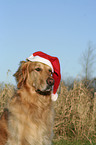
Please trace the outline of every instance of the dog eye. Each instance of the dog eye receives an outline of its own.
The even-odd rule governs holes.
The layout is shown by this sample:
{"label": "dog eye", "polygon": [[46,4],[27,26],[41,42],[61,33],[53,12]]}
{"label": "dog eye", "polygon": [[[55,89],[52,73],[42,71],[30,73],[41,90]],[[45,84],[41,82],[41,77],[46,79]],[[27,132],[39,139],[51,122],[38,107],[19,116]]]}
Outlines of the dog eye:
{"label": "dog eye", "polygon": [[38,71],[41,71],[41,68],[37,68],[34,70]]}
{"label": "dog eye", "polygon": [[49,71],[51,74],[52,76],[52,70],[49,69]]}

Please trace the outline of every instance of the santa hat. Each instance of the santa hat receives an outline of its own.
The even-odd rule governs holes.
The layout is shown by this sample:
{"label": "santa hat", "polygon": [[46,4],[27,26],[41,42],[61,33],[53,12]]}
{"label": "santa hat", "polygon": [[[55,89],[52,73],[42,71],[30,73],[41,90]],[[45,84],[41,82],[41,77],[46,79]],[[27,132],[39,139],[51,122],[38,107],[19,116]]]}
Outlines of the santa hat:
{"label": "santa hat", "polygon": [[60,67],[59,59],[56,57],[51,56],[40,51],[33,53],[30,57],[26,58],[30,61],[35,62],[41,62],[51,67],[52,69],[53,74],[53,78],[55,82],[53,88],[53,90],[51,98],[53,101],[56,101],[58,97],[57,90],[59,86],[61,78]]}

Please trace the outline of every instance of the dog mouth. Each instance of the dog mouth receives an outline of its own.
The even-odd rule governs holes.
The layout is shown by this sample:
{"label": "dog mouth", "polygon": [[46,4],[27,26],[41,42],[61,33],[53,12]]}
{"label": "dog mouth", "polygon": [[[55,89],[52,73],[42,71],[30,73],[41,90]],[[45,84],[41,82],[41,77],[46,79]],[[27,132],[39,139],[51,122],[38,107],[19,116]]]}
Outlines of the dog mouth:
{"label": "dog mouth", "polygon": [[36,92],[42,95],[50,95],[52,90],[52,86],[50,86],[48,85],[46,89],[43,90],[37,89]]}

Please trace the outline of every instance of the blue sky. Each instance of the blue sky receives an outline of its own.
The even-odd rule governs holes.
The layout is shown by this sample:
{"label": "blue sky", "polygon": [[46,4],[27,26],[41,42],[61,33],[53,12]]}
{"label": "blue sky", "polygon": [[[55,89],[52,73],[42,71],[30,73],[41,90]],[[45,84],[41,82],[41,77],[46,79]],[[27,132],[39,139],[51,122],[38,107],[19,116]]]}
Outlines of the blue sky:
{"label": "blue sky", "polygon": [[[71,76],[75,78],[83,73],[79,62],[80,61],[80,57],[87,48],[90,40],[92,44],[96,48],[96,0],[0,0],[0,82],[4,82],[15,83],[14,77],[12,76],[16,71],[18,67],[21,60],[24,60],[34,52],[39,50],[54,56],[56,56],[60,59],[62,78],[67,78],[65,77]],[[9,68],[11,71],[7,77],[7,74]],[[96,77],[96,70],[93,75]]]}

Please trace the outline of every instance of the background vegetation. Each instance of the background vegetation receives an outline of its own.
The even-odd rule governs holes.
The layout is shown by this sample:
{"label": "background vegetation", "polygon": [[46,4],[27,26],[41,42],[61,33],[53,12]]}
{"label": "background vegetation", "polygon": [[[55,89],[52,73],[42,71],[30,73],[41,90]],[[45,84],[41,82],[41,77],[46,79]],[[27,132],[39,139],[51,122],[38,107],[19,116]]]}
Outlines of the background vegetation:
{"label": "background vegetation", "polygon": [[[91,91],[89,87],[88,89],[82,81],[78,82],[74,81],[73,86],[73,87],[69,89],[68,86],[65,86],[64,81],[62,81],[58,90],[59,96],[58,100],[55,103],[54,101],[55,114],[54,133],[54,140],[53,138],[54,145],[64,145],[62,144],[69,145],[84,145],[82,144],[89,145],[95,145],[96,143],[96,96],[95,92]],[[15,88],[13,85],[7,84],[3,84],[3,82],[0,86],[0,116],[2,113],[4,108],[7,107],[8,102],[12,96],[14,92]]]}
{"label": "background vegetation", "polygon": [[69,90],[68,87],[65,86],[63,81],[62,81],[59,89],[60,92],[59,97],[57,101],[54,105],[55,107],[55,113],[56,111],[55,119],[54,132],[55,136],[54,137],[54,141],[60,141],[59,143],[63,144],[65,139],[67,141],[65,144],[82,144],[82,145],[84,144],[88,145],[89,144],[96,144],[96,96],[95,92],[93,93],[92,89],[86,87],[84,83],[82,81],[78,82],[75,81],[73,85],[73,88]]}

